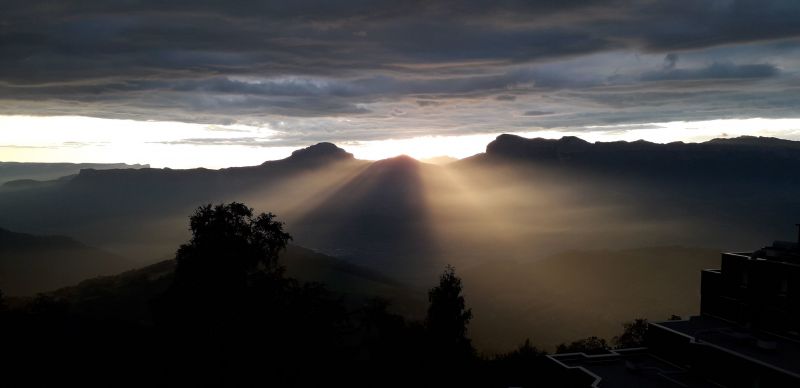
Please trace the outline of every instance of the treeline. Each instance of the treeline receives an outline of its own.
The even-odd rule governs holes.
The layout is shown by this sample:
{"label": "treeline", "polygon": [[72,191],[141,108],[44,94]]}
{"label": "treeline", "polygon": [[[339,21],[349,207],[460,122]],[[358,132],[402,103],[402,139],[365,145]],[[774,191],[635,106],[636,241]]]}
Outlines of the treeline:
{"label": "treeline", "polygon": [[[447,267],[429,293],[429,306],[424,321],[412,321],[389,311],[390,300],[371,299],[358,308],[346,308],[341,298],[320,283],[304,283],[287,276],[278,256],[292,238],[271,213],[253,214],[253,210],[239,203],[200,207],[190,219],[191,240],[179,248],[174,279],[170,287],[149,302],[154,323],[125,320],[116,315],[73,313],[68,302],[41,295],[28,304],[8,307],[0,294],[0,327],[4,368],[0,379],[16,386],[86,385],[119,386],[275,386],[297,387],[320,386],[442,386],[562,386],[544,354],[527,340],[516,350],[491,357],[478,354],[468,337],[468,326],[473,314],[464,301],[461,281],[453,267]],[[605,340],[593,337],[559,346],[558,352],[605,352],[611,347]],[[617,346],[637,346],[643,341],[646,321],[638,320],[625,326],[625,332],[613,341]]]}

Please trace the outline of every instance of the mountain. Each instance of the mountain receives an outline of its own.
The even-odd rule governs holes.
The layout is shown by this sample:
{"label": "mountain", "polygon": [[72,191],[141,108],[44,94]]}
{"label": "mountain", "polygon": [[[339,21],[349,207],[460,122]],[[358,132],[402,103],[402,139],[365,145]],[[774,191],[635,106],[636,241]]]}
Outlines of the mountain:
{"label": "mountain", "polygon": [[[329,163],[344,160],[353,160],[354,156],[351,154],[331,143],[323,142],[295,151],[284,161],[296,163],[305,162],[310,164]],[[271,162],[265,162],[263,165],[269,164]]]}
{"label": "mountain", "polygon": [[[567,226],[576,238],[591,246],[600,247],[591,236],[581,236],[580,229],[595,227],[600,234],[613,229],[624,220],[625,228],[632,232],[606,236],[606,240],[617,243],[634,240],[640,245],[678,244],[727,247],[734,250],[757,249],[762,243],[777,238],[791,239],[792,226],[800,216],[800,176],[796,173],[800,167],[800,142],[765,137],[743,137],[731,139],[717,139],[700,143],[676,143],[660,144],[643,141],[590,143],[574,137],[564,137],[560,139],[527,139],[511,135],[501,135],[487,146],[486,152],[454,163],[451,168],[465,175],[481,174],[497,178],[484,180],[490,184],[519,185],[540,186],[539,192],[548,192],[559,198],[557,202],[572,209],[585,209],[584,218],[575,217]],[[595,211],[614,213],[596,217],[591,215]]]}
{"label": "mountain", "polygon": [[364,167],[368,162],[355,160],[352,155],[333,145],[323,143],[296,152],[286,159],[266,162],[261,165],[213,170],[199,168],[186,170],[150,169],[81,170],[74,178],[47,185],[33,185],[23,190],[0,191],[0,224],[19,230],[27,230],[37,233],[68,233],[82,241],[133,257],[152,258],[172,253],[176,246],[188,238],[186,226],[187,218],[200,204],[238,201],[279,214],[286,221],[285,215],[303,206],[317,194]]}
{"label": "mountain", "polygon": [[641,140],[633,142],[602,142],[590,143],[576,137],[569,136],[558,139],[527,139],[512,135],[500,135],[488,145],[485,153],[472,158],[484,161],[520,161],[554,167],[568,168],[599,173],[609,176],[647,178],[657,174],[659,179],[667,178],[687,180],[708,179],[717,180],[747,180],[761,183],[776,180],[780,183],[800,184],[800,177],[791,173],[800,163],[800,142],[764,137],[747,137],[716,139],[700,143],[675,142],[666,144],[653,143]]}
{"label": "mountain", "polygon": [[62,163],[32,163],[10,162],[0,162],[0,185],[17,180],[31,180],[42,181],[53,180],[65,176],[78,174],[83,169],[94,169],[98,170],[115,169],[136,169],[149,167],[149,165],[143,164],[126,164],[122,163],[104,164],[80,163],[82,164]]}
{"label": "mountain", "polygon": [[429,284],[447,262],[461,268],[495,260],[535,261],[566,250],[630,249],[641,246],[674,245],[723,247],[733,250],[756,249],[765,241],[792,238],[792,226],[800,217],[800,179],[795,172],[800,168],[800,149],[797,142],[762,138],[722,139],[702,143],[588,142],[571,136],[560,139],[528,139],[502,134],[481,154],[442,166],[422,163],[405,156],[373,162],[360,160],[333,144],[322,143],[294,152],[290,157],[249,167],[181,170],[155,169],[83,170],[71,180],[0,193],[0,226],[42,234],[68,234],[90,245],[142,260],[173,254],[175,247],[187,239],[186,219],[200,204],[240,201],[260,211],[275,212],[298,244],[420,285]]}
{"label": "mountain", "polygon": [[13,232],[0,228],[0,289],[10,295],[27,295],[51,290],[69,285],[90,277],[116,273],[134,266],[132,261],[114,254],[88,246],[64,236],[38,236]]}
{"label": "mountain", "polygon": [[768,147],[781,148],[800,149],[800,142],[770,137],[754,136],[740,136],[733,138],[719,138],[710,140],[708,143],[726,145],[743,145],[757,147]]}

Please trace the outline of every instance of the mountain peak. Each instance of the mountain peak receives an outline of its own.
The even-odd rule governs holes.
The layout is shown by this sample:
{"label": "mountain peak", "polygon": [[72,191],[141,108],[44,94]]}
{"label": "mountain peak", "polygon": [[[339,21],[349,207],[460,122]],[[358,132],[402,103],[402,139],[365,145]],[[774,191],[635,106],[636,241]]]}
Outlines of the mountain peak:
{"label": "mountain peak", "polygon": [[500,135],[487,146],[486,154],[510,157],[527,157],[556,158],[561,154],[565,154],[585,151],[592,144],[584,140],[573,136],[566,136],[559,139],[551,139],[537,138],[529,139],[514,135],[506,134]]}
{"label": "mountain peak", "polygon": [[337,160],[354,159],[354,156],[350,153],[332,143],[326,142],[321,142],[305,148],[294,151],[288,159],[290,160],[303,161],[324,161]]}

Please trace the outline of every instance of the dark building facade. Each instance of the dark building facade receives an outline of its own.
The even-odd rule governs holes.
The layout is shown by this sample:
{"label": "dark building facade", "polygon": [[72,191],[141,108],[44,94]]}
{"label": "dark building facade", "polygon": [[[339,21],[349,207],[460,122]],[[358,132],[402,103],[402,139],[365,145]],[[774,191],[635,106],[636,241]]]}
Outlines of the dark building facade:
{"label": "dark building facade", "polygon": [[772,245],[751,253],[722,253],[720,269],[703,270],[701,276],[701,314],[690,319],[649,323],[645,348],[616,350],[603,355],[559,354],[550,356],[555,368],[564,378],[564,386],[581,387],[727,387],[731,388],[800,387],[800,246],[796,243],[776,242]]}

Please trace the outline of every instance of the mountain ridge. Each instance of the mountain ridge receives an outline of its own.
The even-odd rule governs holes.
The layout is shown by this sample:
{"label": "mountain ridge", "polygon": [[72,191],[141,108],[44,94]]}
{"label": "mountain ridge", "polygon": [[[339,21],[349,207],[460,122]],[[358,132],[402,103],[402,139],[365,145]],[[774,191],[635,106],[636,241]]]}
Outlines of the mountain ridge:
{"label": "mountain ridge", "polygon": [[598,149],[618,151],[667,150],[672,151],[701,150],[705,148],[714,149],[715,146],[725,145],[730,146],[744,146],[764,148],[781,148],[795,150],[800,150],[800,141],[796,141],[771,137],[742,136],[733,138],[716,138],[701,142],[683,142],[659,143],[652,142],[641,139],[633,141],[590,142],[574,136],[565,136],[558,139],[536,138],[525,138],[520,136],[508,134],[502,134],[487,145],[485,154],[509,157],[519,157],[523,156],[544,158],[549,157],[556,157],[562,154],[576,154]]}
{"label": "mountain ridge", "polygon": [[[267,160],[258,165],[212,169],[201,167],[181,169],[166,168],[152,168],[147,164],[105,164],[109,168],[80,167],[75,175],[79,177],[84,176],[93,176],[103,171],[128,170],[147,170],[171,173],[189,173],[200,174],[216,171],[220,172],[246,170],[278,164],[297,163],[309,165],[326,162],[349,161],[358,161],[368,163],[374,163],[401,157],[410,158],[424,163],[429,159],[446,158],[445,165],[488,155],[516,158],[524,156],[543,159],[573,154],[579,154],[598,147],[616,151],[669,150],[678,150],[682,147],[723,146],[741,146],[777,149],[800,150],[800,141],[771,137],[746,135],[730,138],[715,138],[701,142],[688,142],[678,141],[666,143],[651,142],[643,139],[632,141],[601,141],[591,142],[576,136],[564,136],[558,139],[548,138],[527,138],[517,135],[504,133],[499,135],[492,141],[487,144],[485,152],[460,159],[444,157],[417,159],[404,154],[372,161],[358,159],[351,153],[331,142],[321,142],[293,151],[291,155],[283,159]],[[93,164],[79,163],[42,163],[0,162],[0,177],[2,177],[2,166],[8,164],[94,166]],[[43,180],[28,177],[13,180],[28,182]],[[12,180],[0,181],[1,184]],[[58,179],[48,179],[53,182]]]}

